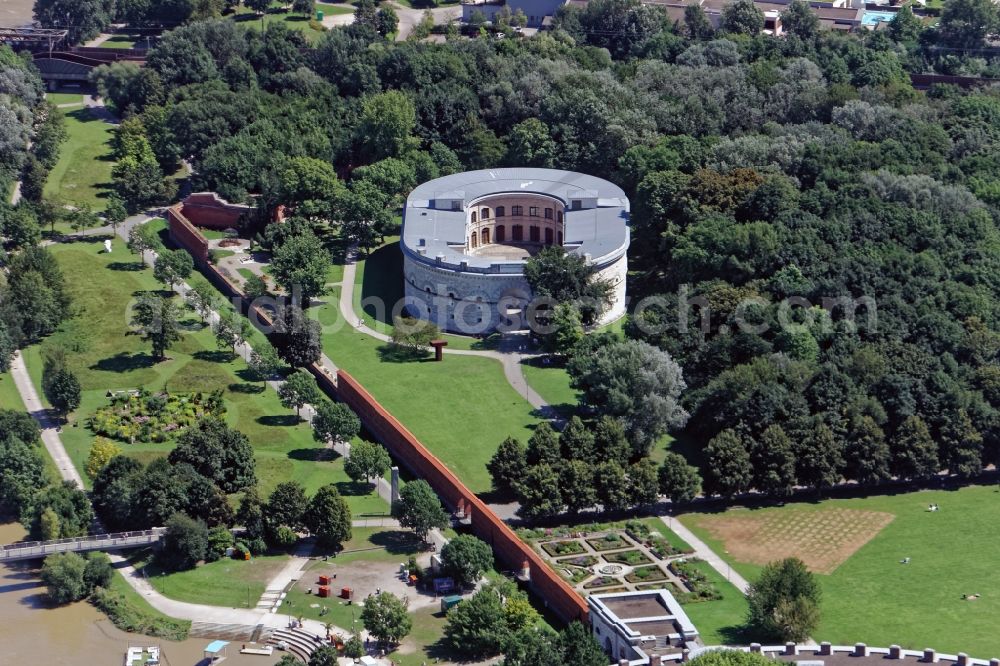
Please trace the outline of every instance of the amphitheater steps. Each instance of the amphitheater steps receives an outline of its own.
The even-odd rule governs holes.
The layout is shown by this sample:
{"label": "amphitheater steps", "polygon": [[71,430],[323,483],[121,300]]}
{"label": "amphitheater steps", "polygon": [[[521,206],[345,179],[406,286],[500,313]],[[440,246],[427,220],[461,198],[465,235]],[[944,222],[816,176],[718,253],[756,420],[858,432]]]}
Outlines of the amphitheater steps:
{"label": "amphitheater steps", "polygon": [[198,622],[193,622],[189,634],[193,638],[204,638],[233,641],[249,642],[253,640],[253,637],[261,631],[259,625],[225,624]]}
{"label": "amphitheater steps", "polygon": [[312,654],[322,643],[316,641],[316,636],[300,629],[277,629],[268,637],[267,642],[271,644],[275,645],[282,641],[287,643],[289,651],[304,662],[308,662]]}

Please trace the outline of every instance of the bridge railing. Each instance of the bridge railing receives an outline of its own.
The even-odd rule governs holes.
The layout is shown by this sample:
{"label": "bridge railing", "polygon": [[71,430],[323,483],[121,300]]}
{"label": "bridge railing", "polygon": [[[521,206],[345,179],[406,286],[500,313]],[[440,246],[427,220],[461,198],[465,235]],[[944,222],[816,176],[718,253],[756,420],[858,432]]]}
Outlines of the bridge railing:
{"label": "bridge railing", "polygon": [[163,527],[148,530],[113,533],[45,541],[22,542],[0,546],[0,561],[20,559],[28,559],[63,552],[109,549],[153,543],[159,540],[165,531]]}

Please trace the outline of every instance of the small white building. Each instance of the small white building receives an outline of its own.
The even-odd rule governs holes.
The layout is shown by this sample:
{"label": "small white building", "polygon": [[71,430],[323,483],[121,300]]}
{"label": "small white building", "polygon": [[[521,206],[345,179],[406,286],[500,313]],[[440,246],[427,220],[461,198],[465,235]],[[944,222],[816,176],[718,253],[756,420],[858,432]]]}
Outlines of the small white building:
{"label": "small white building", "polygon": [[667,661],[662,658],[672,655],[669,661],[674,661],[674,656],[698,638],[698,631],[671,593],[665,589],[601,594],[593,594],[587,598],[593,635],[615,664],[625,659],[632,665],[658,665]]}

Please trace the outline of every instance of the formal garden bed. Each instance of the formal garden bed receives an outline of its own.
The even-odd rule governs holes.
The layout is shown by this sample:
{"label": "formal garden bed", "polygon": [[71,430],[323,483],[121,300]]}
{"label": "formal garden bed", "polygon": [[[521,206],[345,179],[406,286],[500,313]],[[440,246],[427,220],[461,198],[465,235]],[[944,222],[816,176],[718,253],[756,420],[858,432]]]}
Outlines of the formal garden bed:
{"label": "formal garden bed", "polygon": [[580,556],[564,558],[556,560],[555,561],[558,565],[565,566],[579,567],[588,568],[596,565],[599,561],[597,557],[590,555],[580,555]]}
{"label": "formal garden bed", "polygon": [[679,548],[672,544],[658,532],[651,529],[647,522],[639,520],[631,520],[626,523],[625,528],[626,534],[637,542],[646,546],[654,556],[661,560],[681,554],[689,554],[694,551],[690,547]]}
{"label": "formal garden bed", "polygon": [[584,588],[589,590],[592,589],[606,587],[612,585],[618,585],[622,582],[618,578],[611,576],[599,576],[584,585]]}
{"label": "formal garden bed", "polygon": [[723,597],[715,586],[695,564],[700,560],[680,560],[672,562],[668,565],[669,569],[688,587],[690,591],[679,595],[677,600],[683,603],[690,603],[717,600]]}
{"label": "formal garden bed", "polygon": [[667,579],[667,575],[658,565],[649,565],[636,568],[629,574],[625,578],[627,582],[634,583],[661,581]]}
{"label": "formal garden bed", "polygon": [[551,557],[555,557],[581,554],[585,552],[585,548],[580,542],[573,540],[555,541],[541,544],[541,548]]}
{"label": "formal garden bed", "polygon": [[652,562],[649,557],[639,550],[629,550],[607,554],[603,556],[606,561],[612,563],[620,563],[635,566]]}
{"label": "formal garden bed", "polygon": [[570,567],[561,567],[557,568],[558,573],[564,577],[570,585],[577,585],[586,580],[592,575],[592,571],[587,569],[569,566]]}
{"label": "formal garden bed", "polygon": [[99,409],[89,418],[88,426],[94,433],[118,440],[131,443],[140,442],[164,442],[206,416],[223,416],[226,410],[221,391],[214,391],[206,395],[201,392],[185,393],[152,392],[145,390],[117,392],[111,395],[110,405]]}
{"label": "formal garden bed", "polygon": [[630,547],[636,545],[623,535],[616,533],[610,533],[601,537],[587,539],[587,543],[596,551],[608,551]]}

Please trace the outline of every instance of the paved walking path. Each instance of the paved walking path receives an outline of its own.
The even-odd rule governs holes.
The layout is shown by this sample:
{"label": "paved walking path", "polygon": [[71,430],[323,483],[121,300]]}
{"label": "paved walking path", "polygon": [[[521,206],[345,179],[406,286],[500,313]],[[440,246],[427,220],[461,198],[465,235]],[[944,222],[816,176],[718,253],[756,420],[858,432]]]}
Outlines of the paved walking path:
{"label": "paved walking path", "polygon": [[62,478],[74,482],[80,489],[84,487],[82,479],[67,453],[61,441],[59,434],[59,424],[49,410],[44,407],[32,383],[20,351],[16,351],[11,363],[10,370],[13,379],[28,412],[38,423],[41,429],[41,436],[44,446],[55,463]]}
{"label": "paved walking path", "polygon": [[745,595],[749,588],[749,583],[700,539],[677,519],[666,516],[660,516],[661,521],[671,530],[687,542],[694,550],[694,555],[705,561],[722,576],[739,589]]}

